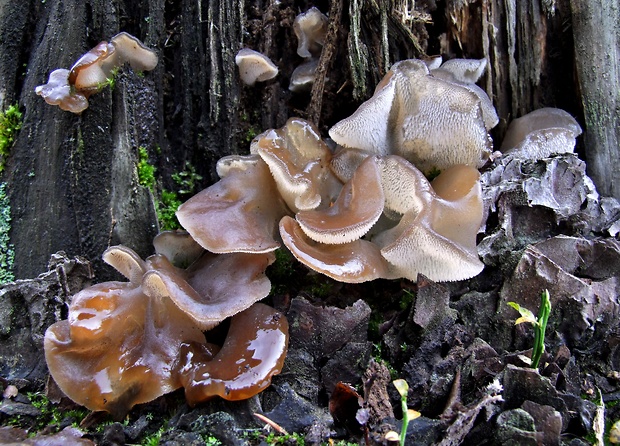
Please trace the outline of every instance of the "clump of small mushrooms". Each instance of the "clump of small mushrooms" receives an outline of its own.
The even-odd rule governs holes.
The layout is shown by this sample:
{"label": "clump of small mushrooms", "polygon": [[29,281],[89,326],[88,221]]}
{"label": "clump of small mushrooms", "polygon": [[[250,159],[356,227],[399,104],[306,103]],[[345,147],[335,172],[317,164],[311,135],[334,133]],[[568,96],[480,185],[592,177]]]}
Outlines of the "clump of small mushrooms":
{"label": "clump of small mushrooms", "polygon": [[[211,252],[270,252],[284,244],[302,263],[339,281],[362,282],[379,278],[405,277],[415,281],[419,272],[439,281],[464,279],[478,274],[483,266],[476,254],[475,238],[482,221],[482,205],[478,171],[474,167],[458,166],[447,169],[431,185],[421,172],[404,158],[394,155],[381,157],[370,155],[334,169],[333,161],[343,159],[334,156],[313,125],[299,118],[291,118],[283,128],[265,132],[253,139],[250,155],[225,157],[218,164],[218,172],[222,179],[184,203],[177,212],[178,220],[200,245]],[[230,223],[223,226],[215,221]],[[348,180],[346,172],[353,172]]]}
{"label": "clump of small mushrooms", "polygon": [[[92,410],[107,411],[119,419],[136,404],[147,402],[183,386],[189,402],[195,404],[215,396],[233,400],[251,397],[269,385],[272,376],[280,372],[287,351],[288,325],[284,316],[268,306],[257,302],[270,292],[270,283],[264,274],[265,268],[275,260],[273,254],[251,254],[239,253],[220,255],[205,252],[184,232],[164,232],[156,238],[155,243],[158,253],[143,261],[133,250],[122,246],[110,247],[102,258],[127,278],[129,282],[106,282],[89,287],[74,296],[70,305],[68,319],[54,324],[47,329],[44,341],[46,359],[51,375],[64,393],[76,402]],[[222,347],[206,342],[204,333],[228,317],[232,317],[227,337]],[[173,265],[172,261],[191,265],[184,269]]]}
{"label": "clump of small mushrooms", "polygon": [[[338,281],[357,283],[382,278],[405,278],[416,282],[419,273],[435,281],[463,280],[479,274],[484,266],[477,255],[476,236],[484,220],[479,170],[489,159],[493,149],[489,131],[499,120],[488,95],[475,84],[486,67],[486,59],[424,60],[411,59],[395,63],[379,84],[374,93],[353,115],[339,122],[328,131],[336,146],[333,151],[312,123],[291,117],[283,128],[264,131],[252,141],[249,155],[230,155],[216,163],[220,180],[185,202],[176,213],[186,232],[164,232],[154,239],[156,254],[144,260],[126,246],[109,247],[102,258],[129,280],[97,284],[73,296],[68,319],[52,325],[45,334],[45,354],[52,377],[69,397],[92,410],[105,410],[120,418],[132,407],[183,386],[190,405],[215,396],[233,400],[251,397],[269,385],[272,377],[282,369],[289,334],[285,316],[257,301],[268,295],[271,285],[264,273],[275,257],[273,251],[285,245],[301,263]],[[88,105],[87,96],[99,90],[114,68],[128,61],[134,69],[152,69],[157,62],[156,54],[123,32],[87,53],[69,70],[52,72],[48,85],[37,87],[37,92],[61,108],[79,112]],[[558,109],[541,109],[512,122],[501,147],[507,156],[543,157],[572,151],[581,129],[571,116]],[[313,60],[320,50],[327,20],[315,7],[295,20],[299,56]],[[236,56],[242,80],[249,85],[274,77],[278,69],[261,54],[245,49]],[[221,347],[208,342],[203,332],[231,317],[227,338]],[[426,175],[441,171],[431,182]]]}
{"label": "clump of small mushrooms", "polygon": [[140,40],[125,32],[121,32],[113,37],[109,42],[103,41],[79,58],[69,70],[61,68],[50,72],[48,83],[36,87],[35,92],[42,97],[49,105],[57,105],[63,110],[75,113],[80,113],[88,107],[88,97],[92,94],[101,91],[105,86],[115,70],[127,63],[136,71],[149,71],[154,69],[158,62],[158,58],[155,52],[145,46]]}
{"label": "clump of small mushrooms", "polygon": [[297,66],[291,75],[289,90],[296,93],[300,92],[309,91],[314,83],[316,71],[318,66],[318,60],[327,35],[328,19],[318,8],[312,7],[307,11],[298,15],[295,19],[293,27],[298,41],[297,53],[300,57],[304,58],[304,62]]}

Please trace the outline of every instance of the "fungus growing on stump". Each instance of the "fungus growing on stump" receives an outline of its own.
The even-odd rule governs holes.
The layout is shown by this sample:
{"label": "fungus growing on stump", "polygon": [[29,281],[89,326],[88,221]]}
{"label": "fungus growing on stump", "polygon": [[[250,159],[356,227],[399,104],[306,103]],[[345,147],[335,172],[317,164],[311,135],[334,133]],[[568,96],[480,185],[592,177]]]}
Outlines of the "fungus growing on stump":
{"label": "fungus growing on stump", "polygon": [[[405,278],[415,281],[419,272],[436,281],[462,280],[478,274],[483,267],[476,254],[476,236],[482,220],[482,205],[478,171],[473,167],[461,165],[446,169],[436,180],[436,192],[421,172],[404,158],[393,155],[379,157],[354,149],[332,155],[313,125],[294,117],[282,129],[270,130],[256,137],[251,146],[252,155],[223,158],[218,165],[221,180],[183,204],[176,213],[180,222],[204,248],[216,252],[253,252],[275,250],[280,244],[280,238],[297,259],[312,269],[344,282],[362,282],[379,278]],[[273,234],[274,228],[279,228],[279,234]]]}
{"label": "fungus growing on stump", "polygon": [[457,164],[464,164],[479,168],[488,160],[492,146],[487,126],[493,124],[492,116],[485,121],[481,97],[472,88],[432,76],[426,64],[422,60],[411,59],[395,63],[376,88],[373,97],[363,103],[353,115],[335,124],[329,131],[331,138],[340,145],[348,149],[355,149],[382,156],[390,154],[400,155],[412,163],[426,174],[437,169],[441,170]]}
{"label": "fungus growing on stump", "polygon": [[158,58],[155,52],[143,45],[141,41],[126,32],[121,32],[113,37],[109,43],[105,41],[101,42],[79,58],[69,70],[61,69],[55,70],[51,73],[47,84],[35,87],[35,92],[43,97],[49,105],[58,105],[62,110],[80,113],[88,107],[88,97],[92,94],[101,91],[113,74],[114,70],[127,63],[136,71],[149,71],[154,69],[158,62]]}
{"label": "fungus growing on stump", "polygon": [[235,58],[235,62],[238,66],[241,79],[247,86],[252,86],[257,82],[261,82],[272,79],[278,74],[278,68],[268,57],[261,53],[247,48],[242,48],[237,54]]}
{"label": "fungus growing on stump", "polygon": [[[184,342],[206,346],[203,332],[229,317],[246,310],[269,293],[271,284],[264,274],[265,269],[274,259],[273,254],[251,254],[239,253],[223,255],[204,253],[187,269],[176,268],[164,255],[157,254],[143,260],[129,248],[118,246],[107,249],[102,258],[128,278],[130,282],[108,282],[92,286],[74,296],[69,309],[69,319],[51,325],[45,334],[44,347],[50,373],[63,392],[76,402],[92,410],[108,411],[119,419],[136,404],[147,402],[180,387],[182,374],[175,369]],[[266,358],[256,382],[244,381],[244,386],[260,391],[268,384],[271,376],[279,372],[286,350],[285,342],[279,346],[278,362]],[[185,234],[163,235],[165,248],[172,253],[189,246]],[[252,355],[239,349],[223,348],[219,355],[220,360],[233,364]],[[246,338],[256,337],[260,327],[244,326]],[[278,325],[280,339],[287,337],[287,325],[283,322]],[[244,334],[232,332],[231,344]],[[284,318],[274,310],[270,310],[274,318]],[[184,367],[193,367],[184,356]],[[194,247],[188,247],[191,252],[198,253]],[[275,368],[267,371],[269,363]]]}

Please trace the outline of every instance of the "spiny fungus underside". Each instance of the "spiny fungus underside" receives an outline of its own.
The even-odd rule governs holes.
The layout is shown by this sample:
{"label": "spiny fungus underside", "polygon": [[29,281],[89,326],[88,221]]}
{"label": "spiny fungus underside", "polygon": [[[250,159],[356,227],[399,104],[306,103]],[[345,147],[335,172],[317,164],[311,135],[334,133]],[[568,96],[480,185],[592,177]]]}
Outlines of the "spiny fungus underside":
{"label": "spiny fungus underside", "polygon": [[[428,61],[408,60],[395,63],[368,100],[351,116],[333,126],[329,133],[338,146],[332,151],[313,124],[292,117],[283,128],[264,132],[252,141],[250,155],[222,157],[216,168],[221,179],[183,204],[176,215],[188,233],[171,232],[159,234],[154,243],[158,254],[143,261],[127,247],[111,247],[103,257],[130,281],[93,285],[74,296],[67,319],[51,326],[45,335],[45,352],[51,374],[68,396],[92,410],[105,410],[120,417],[135,405],[182,386],[191,405],[216,395],[229,399],[244,399],[264,389],[282,368],[288,337],[286,318],[265,305],[254,303],[269,294],[270,284],[263,271],[274,259],[273,251],[284,244],[296,258],[310,268],[344,282],[362,282],[379,278],[405,278],[415,281],[420,273],[438,281],[462,280],[478,274],[484,266],[477,257],[475,238],[482,221],[482,203],[478,169],[488,160],[492,145],[488,132],[498,121],[497,115],[487,94],[475,85],[487,61],[462,59],[444,62],[439,57]],[[114,68],[128,61],[135,70],[152,70],[158,57],[134,37],[122,33],[90,50],[69,70],[52,71],[49,82],[35,90],[48,102],[77,113],[88,107],[87,96],[100,90]],[[531,156],[571,151],[580,128],[567,113],[548,108],[533,117],[516,121],[501,148]],[[327,20],[317,9],[297,18],[294,28],[299,38],[299,55],[307,60],[308,71],[320,50]],[[261,55],[246,49],[237,56],[241,77],[249,86],[277,75],[277,68]],[[229,334],[222,348],[207,343],[203,332],[232,315]],[[436,168],[443,171],[431,184],[422,173]],[[311,31],[300,30],[306,20]]]}

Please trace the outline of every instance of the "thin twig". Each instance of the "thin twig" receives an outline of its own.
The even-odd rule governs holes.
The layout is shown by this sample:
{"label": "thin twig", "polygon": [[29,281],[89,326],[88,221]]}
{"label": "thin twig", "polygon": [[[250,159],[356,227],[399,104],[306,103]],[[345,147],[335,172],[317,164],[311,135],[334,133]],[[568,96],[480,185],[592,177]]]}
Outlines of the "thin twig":
{"label": "thin twig", "polygon": [[334,0],[330,6],[328,31],[316,71],[315,80],[313,84],[311,95],[311,99],[307,112],[308,120],[318,125],[321,113],[325,84],[326,75],[333,61],[333,56],[336,48],[337,38],[340,26],[343,6],[343,0]]}

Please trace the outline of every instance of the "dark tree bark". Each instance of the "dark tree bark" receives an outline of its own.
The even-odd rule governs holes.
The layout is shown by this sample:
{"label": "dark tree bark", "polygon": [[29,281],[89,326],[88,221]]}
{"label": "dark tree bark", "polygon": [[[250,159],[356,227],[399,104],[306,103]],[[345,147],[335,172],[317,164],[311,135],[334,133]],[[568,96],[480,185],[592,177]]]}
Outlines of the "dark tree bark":
{"label": "dark tree bark", "polygon": [[[204,178],[203,187],[216,180],[214,164],[223,155],[247,152],[252,135],[282,125],[290,115],[313,119],[323,132],[358,107],[395,60],[441,53],[448,57],[487,57],[491,66],[482,84],[494,101],[502,122],[493,135],[499,141],[509,120],[541,106],[558,106],[576,115],[587,126],[586,155],[602,192],[618,194],[618,190],[605,186],[612,178],[598,160],[617,160],[617,132],[599,130],[617,121],[618,110],[600,102],[597,72],[589,78],[581,44],[604,32],[590,26],[593,17],[587,7],[573,4],[572,16],[570,0],[449,0],[445,2],[400,0],[278,0],[46,0],[0,1],[0,110],[17,101],[25,117],[4,175],[9,190],[13,217],[11,239],[15,247],[15,273],[18,278],[34,277],[44,269],[50,254],[60,250],[87,256],[101,280],[111,274],[98,259],[108,245],[123,243],[145,256],[152,252],[151,242],[158,229],[152,192],[139,184],[136,169],[138,147],[148,148],[161,188],[174,189],[171,175],[190,161]],[[34,93],[35,86],[45,83],[51,70],[70,66],[81,54],[120,31],[132,33],[158,52],[161,61],[155,70],[141,77],[126,67],[114,87],[91,96],[90,107],[78,116],[48,105]],[[296,15],[314,5],[330,16],[330,31],[318,69],[326,75],[308,95],[293,95],[287,90],[291,73],[302,60],[296,53],[297,42],[291,26]],[[281,68],[277,79],[250,88],[240,84],[233,58],[242,45],[262,51]],[[617,32],[617,10],[610,6],[607,24]],[[577,40],[577,74],[574,69],[573,34]]]}

